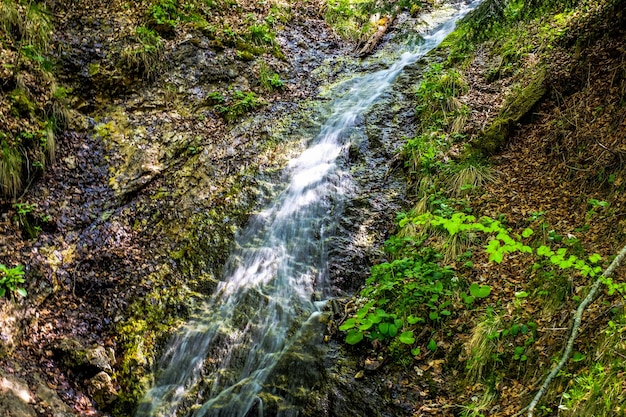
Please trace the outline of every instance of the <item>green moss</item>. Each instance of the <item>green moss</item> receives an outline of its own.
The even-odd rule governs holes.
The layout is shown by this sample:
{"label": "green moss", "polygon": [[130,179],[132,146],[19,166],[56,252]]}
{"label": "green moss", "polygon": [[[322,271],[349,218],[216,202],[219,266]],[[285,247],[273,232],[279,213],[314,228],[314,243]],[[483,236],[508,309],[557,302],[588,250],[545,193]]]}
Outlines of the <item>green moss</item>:
{"label": "green moss", "polygon": [[238,51],[245,52],[255,56],[259,56],[263,54],[266,50],[263,46],[259,46],[242,40],[237,40],[235,43],[235,47]]}
{"label": "green moss", "polygon": [[155,360],[159,346],[181,321],[189,305],[190,299],[190,292],[182,285],[177,286],[170,282],[172,278],[172,272],[167,265],[162,265],[161,269],[144,280],[144,285],[152,285],[153,289],[144,297],[139,299],[129,307],[130,317],[118,327],[119,342],[122,349],[119,369],[115,377],[122,388],[121,393],[114,407],[114,415],[119,416],[131,415],[137,403],[149,387],[152,379],[150,370]]}
{"label": "green moss", "polygon": [[238,59],[245,62],[253,61],[256,58],[255,55],[247,51],[237,51],[237,59]]}
{"label": "green moss", "polygon": [[528,85],[510,96],[504,106],[500,113],[496,118],[471,144],[472,148],[484,154],[491,154],[495,152],[505,143],[509,136],[513,127],[539,102],[545,93],[546,89],[544,85],[545,72],[540,71],[532,75],[532,78]]}
{"label": "green moss", "polygon": [[10,98],[12,105],[12,111],[15,117],[30,117],[35,112],[36,108],[35,104],[31,100],[28,95],[26,91],[18,88],[11,92]]}

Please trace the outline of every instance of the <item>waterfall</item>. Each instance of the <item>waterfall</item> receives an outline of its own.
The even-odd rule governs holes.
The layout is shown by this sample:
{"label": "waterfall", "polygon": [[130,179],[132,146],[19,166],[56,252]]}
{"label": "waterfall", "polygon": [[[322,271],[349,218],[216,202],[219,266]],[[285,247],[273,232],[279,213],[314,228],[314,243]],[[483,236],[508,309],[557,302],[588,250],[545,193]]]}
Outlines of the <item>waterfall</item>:
{"label": "waterfall", "polygon": [[460,5],[452,17],[423,37],[423,42],[404,53],[387,69],[350,79],[341,86],[343,94],[331,102],[331,114],[307,149],[286,168],[284,188],[276,200],[253,217],[237,237],[236,247],[227,263],[224,277],[214,295],[170,341],[157,365],[155,385],[145,394],[136,416],[202,416],[242,417],[263,414],[263,404],[259,395],[267,378],[281,357],[290,347],[307,321],[317,319],[320,306],[314,299],[330,296],[324,243],[333,216],[341,215],[336,209],[350,177],[338,167],[337,160],[349,145],[348,137],[357,117],[370,107],[390,86],[403,68],[414,62],[436,46],[454,29],[455,22],[479,2]]}

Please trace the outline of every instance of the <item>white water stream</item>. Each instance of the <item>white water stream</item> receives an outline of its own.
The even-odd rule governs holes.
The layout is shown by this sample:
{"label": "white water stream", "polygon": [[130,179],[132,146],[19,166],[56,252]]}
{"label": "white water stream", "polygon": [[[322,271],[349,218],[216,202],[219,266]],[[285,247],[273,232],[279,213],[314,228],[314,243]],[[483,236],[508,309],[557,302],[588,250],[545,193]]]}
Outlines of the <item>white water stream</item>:
{"label": "white water stream", "polygon": [[136,416],[172,417],[182,415],[193,416],[246,417],[253,411],[255,417],[263,414],[263,405],[258,395],[279,359],[295,341],[303,324],[319,315],[319,306],[313,300],[315,290],[327,297],[324,289],[328,288],[325,241],[325,226],[332,211],[332,201],[341,200],[345,176],[335,162],[349,144],[347,139],[357,117],[367,110],[392,83],[403,68],[414,62],[436,46],[453,30],[455,23],[479,2],[459,5],[450,18],[423,37],[423,43],[404,53],[390,68],[348,80],[349,90],[331,104],[332,113],[306,151],[288,165],[285,188],[275,202],[253,217],[237,238],[237,248],[229,258],[225,276],[211,300],[204,305],[201,311],[170,340],[156,370],[156,382],[143,398]]}

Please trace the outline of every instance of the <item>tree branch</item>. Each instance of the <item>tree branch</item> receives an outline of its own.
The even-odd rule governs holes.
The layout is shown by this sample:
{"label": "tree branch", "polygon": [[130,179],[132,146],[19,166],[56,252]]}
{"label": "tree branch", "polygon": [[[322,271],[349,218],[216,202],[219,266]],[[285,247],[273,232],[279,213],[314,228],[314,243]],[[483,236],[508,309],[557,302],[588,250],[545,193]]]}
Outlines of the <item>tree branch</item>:
{"label": "tree branch", "polygon": [[536,406],[546,391],[552,380],[563,367],[571,355],[572,349],[581,324],[582,315],[587,306],[595,299],[604,278],[611,276],[615,270],[621,263],[626,255],[626,246],[624,246],[617,256],[609,266],[595,282],[592,287],[589,293],[581,303],[577,309],[574,316],[574,321],[571,333],[567,343],[565,351],[561,359],[557,365],[546,378],[543,384],[531,402],[528,409],[527,417],[533,417],[533,413]]}

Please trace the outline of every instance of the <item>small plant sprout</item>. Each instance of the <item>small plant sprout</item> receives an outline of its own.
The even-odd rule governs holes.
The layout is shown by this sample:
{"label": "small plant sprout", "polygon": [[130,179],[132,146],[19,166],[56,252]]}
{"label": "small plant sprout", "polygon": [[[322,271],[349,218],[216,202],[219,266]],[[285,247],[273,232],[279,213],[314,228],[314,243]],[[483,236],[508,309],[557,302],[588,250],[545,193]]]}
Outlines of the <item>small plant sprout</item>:
{"label": "small plant sprout", "polygon": [[19,285],[25,283],[23,265],[18,265],[12,268],[9,268],[3,264],[0,264],[0,297],[7,295],[16,293],[23,297],[27,295],[26,289]]}

